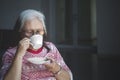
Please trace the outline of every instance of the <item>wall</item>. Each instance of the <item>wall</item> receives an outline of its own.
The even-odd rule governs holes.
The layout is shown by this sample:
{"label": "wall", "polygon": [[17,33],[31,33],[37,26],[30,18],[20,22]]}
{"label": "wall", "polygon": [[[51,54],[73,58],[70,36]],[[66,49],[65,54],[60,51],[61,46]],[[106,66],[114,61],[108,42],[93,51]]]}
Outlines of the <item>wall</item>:
{"label": "wall", "polygon": [[101,54],[105,54],[110,55],[108,54],[112,55],[111,54],[113,55],[118,54],[119,56],[120,52],[120,35],[119,37],[120,31],[119,32],[120,28],[120,9],[119,11],[120,6],[119,4],[119,0],[99,0],[95,1],[97,2],[96,6],[97,4],[97,28],[98,44],[98,53]]}
{"label": "wall", "polygon": [[120,3],[119,5],[120,1],[118,0],[96,0],[97,4],[96,3],[97,9],[97,40],[98,38],[97,43],[98,48],[97,63],[98,72],[97,76],[97,80],[120,80],[119,74],[120,72],[120,35],[119,37],[120,31]]}
{"label": "wall", "polygon": [[14,24],[17,17],[22,10],[27,9],[33,9],[40,10],[40,8],[41,6],[40,7],[41,3],[40,5],[41,1],[42,0],[35,0],[37,1],[29,0],[22,0],[18,1],[14,0],[10,1],[2,0],[0,2],[0,29],[13,29]]}

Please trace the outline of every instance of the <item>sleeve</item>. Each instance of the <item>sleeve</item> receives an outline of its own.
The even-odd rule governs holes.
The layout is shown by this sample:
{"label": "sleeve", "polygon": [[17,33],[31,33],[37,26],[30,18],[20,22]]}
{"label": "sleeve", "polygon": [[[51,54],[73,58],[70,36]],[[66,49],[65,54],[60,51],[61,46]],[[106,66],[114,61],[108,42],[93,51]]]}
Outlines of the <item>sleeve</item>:
{"label": "sleeve", "polygon": [[62,68],[63,69],[66,71],[68,71],[71,77],[71,80],[73,80],[73,75],[71,71],[67,65],[66,64],[63,58],[58,50],[52,42],[51,44],[51,53],[53,53],[55,57],[54,58],[55,60]]}
{"label": "sleeve", "polygon": [[3,56],[2,59],[2,65],[0,71],[0,80],[3,80],[4,76],[9,68],[12,62],[13,56],[9,51],[6,51]]}

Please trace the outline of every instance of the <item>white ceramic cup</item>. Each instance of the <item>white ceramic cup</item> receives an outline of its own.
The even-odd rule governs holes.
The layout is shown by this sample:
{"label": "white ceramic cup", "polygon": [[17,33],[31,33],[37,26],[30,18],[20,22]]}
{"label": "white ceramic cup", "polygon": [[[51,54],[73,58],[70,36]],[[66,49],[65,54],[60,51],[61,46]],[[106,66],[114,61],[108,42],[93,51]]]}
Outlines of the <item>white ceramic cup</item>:
{"label": "white ceramic cup", "polygon": [[31,36],[30,39],[30,43],[34,49],[38,49],[42,47],[43,43],[43,36],[41,35],[36,34],[36,35]]}

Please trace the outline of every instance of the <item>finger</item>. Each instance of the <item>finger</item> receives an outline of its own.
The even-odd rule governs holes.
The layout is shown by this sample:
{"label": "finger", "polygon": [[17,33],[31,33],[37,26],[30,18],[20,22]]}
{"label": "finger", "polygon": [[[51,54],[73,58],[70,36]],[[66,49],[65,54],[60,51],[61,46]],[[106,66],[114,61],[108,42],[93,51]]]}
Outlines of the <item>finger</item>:
{"label": "finger", "polygon": [[26,41],[30,41],[30,39],[29,38],[25,38],[22,40]]}
{"label": "finger", "polygon": [[29,39],[25,38],[24,38],[19,42],[22,42],[29,41]]}
{"label": "finger", "polygon": [[44,65],[45,65],[47,69],[51,69],[53,67],[53,63],[44,63]]}
{"label": "finger", "polygon": [[46,57],[47,60],[50,60],[51,63],[55,61],[54,59],[50,57]]}
{"label": "finger", "polygon": [[24,46],[28,46],[30,44],[30,40],[27,38],[23,38],[19,43],[19,45]]}
{"label": "finger", "polygon": [[26,38],[22,40],[24,41],[22,42],[26,43],[30,43],[30,39]]}

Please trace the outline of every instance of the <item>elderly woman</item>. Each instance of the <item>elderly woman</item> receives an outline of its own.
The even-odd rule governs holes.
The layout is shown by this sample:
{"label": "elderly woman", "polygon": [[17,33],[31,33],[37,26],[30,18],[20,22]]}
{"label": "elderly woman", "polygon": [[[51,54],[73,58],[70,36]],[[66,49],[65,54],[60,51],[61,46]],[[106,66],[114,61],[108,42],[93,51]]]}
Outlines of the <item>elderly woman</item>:
{"label": "elderly woman", "polygon": [[[29,9],[24,11],[23,11],[18,18],[16,23],[15,28],[20,34],[20,39],[18,45],[14,47],[7,49],[7,50],[3,56],[3,64],[0,73],[0,80],[72,80],[72,75],[70,70],[66,64],[65,63],[62,57],[57,49],[53,43],[44,41],[46,39],[44,39],[47,33],[45,24],[44,19],[45,18],[43,14],[41,12],[34,10]],[[40,62],[41,58],[43,60],[42,63]],[[33,61],[31,61],[32,59],[33,57]],[[37,60],[36,62],[34,61]]]}

